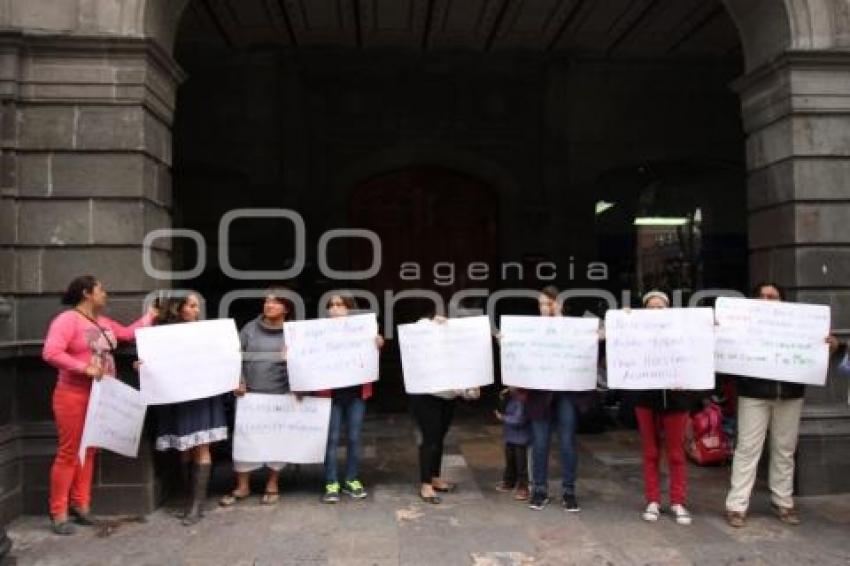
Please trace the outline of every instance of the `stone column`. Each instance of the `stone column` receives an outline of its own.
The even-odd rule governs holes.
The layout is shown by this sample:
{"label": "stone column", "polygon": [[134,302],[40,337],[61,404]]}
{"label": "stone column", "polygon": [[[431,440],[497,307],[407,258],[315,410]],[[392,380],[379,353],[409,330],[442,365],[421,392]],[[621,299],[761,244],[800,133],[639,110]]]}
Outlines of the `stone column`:
{"label": "stone column", "polygon": [[[11,490],[25,513],[45,511],[48,469],[56,444],[49,403],[56,372],[39,361],[40,345],[51,317],[60,310],[59,296],[72,277],[90,272],[103,280],[111,295],[109,315],[125,323],[141,315],[141,298],[149,291],[167,284],[149,277],[143,268],[142,242],[149,231],[171,226],[171,130],[176,88],[183,76],[174,61],[151,39],[117,37],[39,36],[11,32],[0,35],[0,291],[7,315],[0,314],[0,397],[11,392],[11,408],[0,402],[0,456],[0,466],[14,466],[8,475],[0,474],[0,507],[6,490]],[[148,446],[143,445],[139,461],[103,456],[96,472],[95,511],[147,512],[155,506],[155,481]],[[161,270],[170,266],[170,241],[161,239],[152,253],[153,264]],[[4,479],[17,476],[18,483]]]}
{"label": "stone column", "polygon": [[[752,282],[772,280],[787,288],[790,300],[831,305],[834,330],[845,340],[850,332],[850,134],[850,54],[831,51],[789,52],[740,79],[736,85],[741,95],[747,141],[750,269]],[[808,387],[797,457],[797,493],[807,495],[850,491],[850,408],[848,404],[848,380],[831,374],[826,388]]]}

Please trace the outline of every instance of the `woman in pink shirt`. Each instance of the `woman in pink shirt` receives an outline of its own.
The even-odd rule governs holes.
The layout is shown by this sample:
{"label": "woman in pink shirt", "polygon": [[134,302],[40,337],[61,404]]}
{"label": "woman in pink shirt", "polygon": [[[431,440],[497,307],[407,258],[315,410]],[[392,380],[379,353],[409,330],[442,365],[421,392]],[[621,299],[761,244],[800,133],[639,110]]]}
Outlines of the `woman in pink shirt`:
{"label": "woman in pink shirt", "polygon": [[75,531],[69,520],[69,512],[78,524],[91,526],[90,505],[95,448],[88,448],[84,465],[80,464],[78,454],[85,420],[92,380],[116,376],[113,353],[120,341],[133,341],[135,328],[150,324],[153,314],[147,314],[127,328],[100,314],[107,304],[107,294],[102,284],[93,276],[86,275],[75,278],[69,285],[62,299],[63,304],[72,307],[56,316],[50,324],[43,348],[43,360],[58,369],[58,381],[53,394],[52,405],[58,433],[58,449],[51,469],[50,492],[50,513],[55,534],[70,535]]}

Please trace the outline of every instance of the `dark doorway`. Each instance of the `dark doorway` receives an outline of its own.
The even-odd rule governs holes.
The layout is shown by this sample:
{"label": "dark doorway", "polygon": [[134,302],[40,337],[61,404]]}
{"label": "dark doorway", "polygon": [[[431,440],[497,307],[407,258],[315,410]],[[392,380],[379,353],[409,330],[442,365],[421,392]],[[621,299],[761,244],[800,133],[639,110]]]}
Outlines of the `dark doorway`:
{"label": "dark doorway", "polygon": [[[220,298],[231,291],[267,285],[267,281],[241,281],[226,277],[216,263],[219,219],[234,208],[286,208],[300,213],[307,227],[306,264],[292,284],[304,299],[309,319],[316,316],[322,294],[340,286],[364,287],[382,299],[384,290],[429,289],[447,297],[467,287],[533,289],[552,282],[560,287],[639,292],[650,285],[742,287],[747,278],[745,153],[738,98],[728,84],[742,73],[741,45],[734,25],[718,0],[495,2],[357,2],[233,0],[212,1],[190,1],[176,39],[175,56],[188,75],[180,89],[174,131],[174,226],[198,230],[209,246],[207,270],[198,277],[174,285],[200,290],[216,315]],[[320,273],[316,252],[321,235],[335,228],[368,228],[378,233],[383,243],[382,269],[371,281],[333,281]],[[284,269],[293,262],[293,232],[288,224],[270,219],[234,222],[227,252],[234,265],[245,270]],[[368,243],[342,239],[328,246],[334,269],[362,269],[372,260]],[[402,396],[392,341],[385,354],[385,370],[374,408]],[[690,227],[646,233],[634,226],[639,214],[688,218]],[[174,255],[177,270],[195,265],[191,242],[180,241]],[[258,312],[259,300],[235,303],[232,313],[240,324]],[[491,265],[488,280],[471,281],[467,270],[474,261]],[[520,313],[535,309],[533,301],[500,302],[500,312]],[[608,266],[604,282],[587,275],[592,261]],[[534,269],[543,263],[558,267],[556,276],[545,281]],[[394,311],[396,323],[415,315],[402,300]],[[419,278],[402,278],[402,263],[416,262]],[[499,266],[520,264],[523,275],[506,278]],[[574,303],[573,315],[595,308],[596,300]],[[597,205],[607,202],[616,205],[603,213]]]}
{"label": "dark doorway", "polygon": [[[364,282],[363,288],[372,293],[384,304],[385,293],[397,294],[410,289],[433,291],[440,295],[447,306],[453,293],[472,287],[490,288],[490,280],[470,281],[467,267],[474,263],[491,265],[498,259],[498,198],[493,189],[484,182],[466,174],[439,166],[422,165],[408,167],[372,177],[360,183],[353,191],[350,203],[350,225],[376,232],[382,243],[382,261],[379,274]],[[381,376],[376,403],[378,410],[393,411],[404,407],[403,385],[397,343],[389,343],[382,356]],[[401,299],[392,310],[392,320],[396,324],[414,321],[421,314],[422,300]],[[371,245],[356,240],[350,247],[352,269],[366,269],[372,261]]]}

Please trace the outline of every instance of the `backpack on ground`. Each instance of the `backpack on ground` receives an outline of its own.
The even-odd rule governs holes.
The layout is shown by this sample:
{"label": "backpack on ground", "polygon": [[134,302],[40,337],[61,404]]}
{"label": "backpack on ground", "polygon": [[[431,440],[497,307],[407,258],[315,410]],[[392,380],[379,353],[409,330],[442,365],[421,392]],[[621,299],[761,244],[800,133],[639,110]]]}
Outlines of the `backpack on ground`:
{"label": "backpack on ground", "polygon": [[713,402],[707,404],[703,409],[690,416],[686,433],[686,453],[693,462],[699,465],[715,465],[727,463],[732,458],[732,448],[728,438],[722,427],[723,417],[721,407]]}

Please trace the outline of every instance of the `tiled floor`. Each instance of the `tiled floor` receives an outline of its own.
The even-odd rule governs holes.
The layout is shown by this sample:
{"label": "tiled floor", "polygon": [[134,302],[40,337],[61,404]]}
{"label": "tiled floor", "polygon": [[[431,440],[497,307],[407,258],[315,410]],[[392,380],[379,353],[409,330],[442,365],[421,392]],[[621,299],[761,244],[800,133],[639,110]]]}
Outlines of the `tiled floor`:
{"label": "tiled floor", "polygon": [[[8,564],[80,565],[193,564],[203,565],[278,564],[424,565],[613,564],[850,564],[850,495],[798,500],[805,524],[793,529],[772,518],[763,485],[759,486],[747,527],[737,530],[727,526],[721,515],[729,468],[690,468],[690,499],[694,522],[690,527],[677,526],[667,514],[656,525],[641,521],[642,493],[637,436],[632,430],[580,436],[579,493],[582,513],[568,514],[555,502],[539,513],[492,489],[501,474],[502,452],[499,427],[472,421],[455,423],[449,438],[444,465],[445,475],[460,482],[460,489],[436,506],[422,503],[415,493],[416,459],[415,435],[406,417],[368,419],[364,433],[363,479],[371,493],[366,500],[330,506],[318,503],[320,468],[312,466],[284,471],[281,502],[275,507],[260,506],[258,496],[229,509],[218,508],[211,496],[207,518],[194,528],[183,528],[166,507],[149,517],[145,524],[122,524],[110,536],[98,536],[96,529],[88,529],[69,539],[50,535],[45,517],[24,517],[10,526],[16,549]],[[550,494],[557,497],[559,471],[553,453]],[[218,466],[219,488],[228,482],[226,466]]]}

